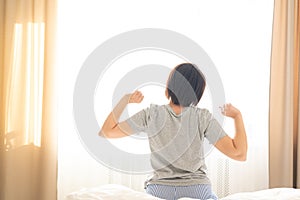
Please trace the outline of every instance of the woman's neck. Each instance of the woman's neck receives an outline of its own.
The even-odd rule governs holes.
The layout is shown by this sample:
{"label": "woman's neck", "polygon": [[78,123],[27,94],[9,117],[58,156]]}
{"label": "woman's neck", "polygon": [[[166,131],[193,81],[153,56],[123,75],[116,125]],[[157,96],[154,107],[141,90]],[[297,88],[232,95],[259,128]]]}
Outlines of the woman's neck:
{"label": "woman's neck", "polygon": [[174,112],[175,113],[178,115],[181,114],[181,113],[183,109],[183,107],[179,105],[173,104],[175,103],[170,102],[169,104],[172,109]]}

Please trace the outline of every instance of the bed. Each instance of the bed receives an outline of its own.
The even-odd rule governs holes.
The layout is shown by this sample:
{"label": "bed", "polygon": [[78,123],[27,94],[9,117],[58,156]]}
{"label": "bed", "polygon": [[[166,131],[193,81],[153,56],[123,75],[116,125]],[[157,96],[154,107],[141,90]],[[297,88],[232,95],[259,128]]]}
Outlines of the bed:
{"label": "bed", "polygon": [[[111,184],[103,185],[97,187],[89,188],[83,188],[80,190],[71,193],[66,196],[66,200],[162,200],[159,198],[154,197],[142,192],[135,191],[127,187],[121,185]],[[222,200],[300,200],[300,189],[286,188],[273,188],[275,189],[270,189],[252,192],[248,192],[238,193],[219,199]],[[190,198],[182,198],[179,200],[193,200]]]}

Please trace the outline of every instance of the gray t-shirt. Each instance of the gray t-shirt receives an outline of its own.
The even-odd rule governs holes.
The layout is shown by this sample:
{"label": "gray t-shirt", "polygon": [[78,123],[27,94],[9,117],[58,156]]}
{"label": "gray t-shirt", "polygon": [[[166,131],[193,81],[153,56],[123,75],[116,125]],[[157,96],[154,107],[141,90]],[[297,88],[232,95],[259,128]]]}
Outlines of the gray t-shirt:
{"label": "gray t-shirt", "polygon": [[176,114],[169,105],[155,105],[151,104],[149,108],[142,110],[131,117],[126,121],[135,133],[142,132],[147,133],[151,152],[151,164],[154,170],[153,176],[146,181],[146,184],[161,184],[178,186],[182,186],[200,184],[211,184],[206,174],[206,167],[204,159],[204,137],[212,144],[214,144],[220,139],[226,135],[226,134],[218,122],[207,109],[201,109],[195,106],[185,107],[179,115]]}

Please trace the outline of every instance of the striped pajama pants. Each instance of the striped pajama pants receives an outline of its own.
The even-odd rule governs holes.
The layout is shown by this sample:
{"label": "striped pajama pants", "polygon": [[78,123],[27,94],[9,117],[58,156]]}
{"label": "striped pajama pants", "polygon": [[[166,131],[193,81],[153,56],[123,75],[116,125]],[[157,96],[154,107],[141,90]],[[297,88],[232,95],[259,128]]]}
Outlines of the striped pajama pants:
{"label": "striped pajama pants", "polygon": [[202,200],[209,200],[207,199],[218,200],[217,196],[213,193],[211,189],[211,185],[207,184],[203,184],[187,186],[174,186],[155,184],[148,184],[146,188],[146,192],[151,195],[160,198],[168,200],[176,200],[180,198],[187,197]]}

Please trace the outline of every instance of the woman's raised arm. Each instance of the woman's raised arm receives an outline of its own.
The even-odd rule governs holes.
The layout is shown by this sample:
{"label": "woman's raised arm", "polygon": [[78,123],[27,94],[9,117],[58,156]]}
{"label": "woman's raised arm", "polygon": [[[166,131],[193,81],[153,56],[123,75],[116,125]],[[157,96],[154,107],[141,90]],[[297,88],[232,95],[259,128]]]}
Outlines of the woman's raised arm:
{"label": "woman's raised arm", "polygon": [[247,156],[247,138],[242,116],[241,112],[236,108],[230,104],[226,104],[222,109],[222,114],[233,119],[234,119],[235,129],[235,135],[233,139],[228,136],[223,137],[223,138],[216,142],[215,147],[220,151],[229,157],[235,160],[244,161],[246,160]]}
{"label": "woman's raised arm", "polygon": [[129,103],[140,103],[143,99],[144,97],[142,93],[138,91],[133,92],[135,93],[125,95],[118,103],[110,114],[109,114],[104,123],[101,130],[99,132],[99,136],[102,136],[108,138],[117,138],[124,137],[129,135],[133,132],[132,131],[130,127],[125,121],[119,123],[119,119],[125,108]]}

